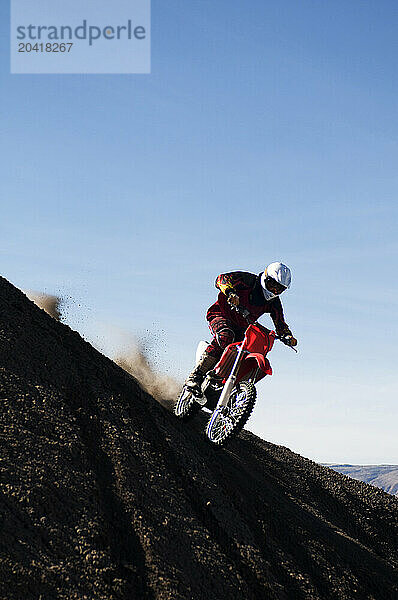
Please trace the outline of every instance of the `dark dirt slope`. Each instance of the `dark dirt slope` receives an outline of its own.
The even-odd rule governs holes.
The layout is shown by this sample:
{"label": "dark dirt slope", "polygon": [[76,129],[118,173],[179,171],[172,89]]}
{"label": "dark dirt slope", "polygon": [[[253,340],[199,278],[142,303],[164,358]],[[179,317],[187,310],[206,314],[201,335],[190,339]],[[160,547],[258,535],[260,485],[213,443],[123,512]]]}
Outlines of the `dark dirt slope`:
{"label": "dark dirt slope", "polygon": [[381,488],[388,493],[398,496],[398,465],[360,465],[338,464],[324,464],[327,466],[341,473],[353,478]]}
{"label": "dark dirt slope", "polygon": [[67,327],[51,319],[4,279],[0,279],[0,353],[1,401],[0,598],[16,600],[130,599],[245,599],[357,598],[392,599],[397,592],[397,499],[377,489],[320,466],[289,451],[245,433],[226,450],[214,451],[202,439],[200,418],[195,426],[183,426],[141,390],[136,382]]}

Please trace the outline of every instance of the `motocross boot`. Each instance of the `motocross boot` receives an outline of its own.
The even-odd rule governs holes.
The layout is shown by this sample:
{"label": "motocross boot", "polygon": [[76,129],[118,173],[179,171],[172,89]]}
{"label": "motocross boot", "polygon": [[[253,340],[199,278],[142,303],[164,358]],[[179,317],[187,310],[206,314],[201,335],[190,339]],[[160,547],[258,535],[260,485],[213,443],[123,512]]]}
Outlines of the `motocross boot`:
{"label": "motocross boot", "polygon": [[185,382],[185,386],[189,388],[195,396],[202,396],[201,385],[207,373],[215,366],[219,359],[212,356],[204,352],[199,361],[197,365],[187,378]]}

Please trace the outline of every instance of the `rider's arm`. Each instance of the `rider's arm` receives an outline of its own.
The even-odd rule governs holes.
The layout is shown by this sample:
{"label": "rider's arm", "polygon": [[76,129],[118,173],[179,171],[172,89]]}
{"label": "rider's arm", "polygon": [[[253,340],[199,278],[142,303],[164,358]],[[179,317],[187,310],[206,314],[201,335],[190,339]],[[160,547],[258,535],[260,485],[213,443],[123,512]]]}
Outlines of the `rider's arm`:
{"label": "rider's arm", "polygon": [[292,336],[292,332],[285,321],[284,316],[282,305],[280,299],[277,297],[269,303],[271,304],[270,311],[270,315],[274,323],[276,332],[280,336],[284,336],[288,335]]}
{"label": "rider's arm", "polygon": [[233,272],[222,274],[218,276],[215,282],[215,287],[228,297],[232,293],[236,293],[242,290],[247,289],[253,286],[257,276],[247,272]]}

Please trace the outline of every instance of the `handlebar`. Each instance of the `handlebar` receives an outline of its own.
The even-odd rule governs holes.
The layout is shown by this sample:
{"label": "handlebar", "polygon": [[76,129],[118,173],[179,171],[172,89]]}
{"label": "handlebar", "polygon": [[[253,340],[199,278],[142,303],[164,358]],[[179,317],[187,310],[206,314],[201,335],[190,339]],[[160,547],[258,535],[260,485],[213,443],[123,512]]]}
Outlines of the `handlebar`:
{"label": "handlebar", "polygon": [[[235,310],[237,312],[246,320],[248,324],[255,324],[258,322],[257,321],[247,308],[244,307],[239,305],[237,306],[232,306],[231,304],[231,308]],[[284,341],[284,337],[282,336],[275,335],[275,339],[279,340],[280,341],[297,353],[297,349]]]}
{"label": "handlebar", "polygon": [[256,321],[253,315],[251,315],[250,311],[244,307],[239,305],[237,306],[231,306],[232,310],[233,309],[241,315],[248,323],[252,323],[256,322]]}

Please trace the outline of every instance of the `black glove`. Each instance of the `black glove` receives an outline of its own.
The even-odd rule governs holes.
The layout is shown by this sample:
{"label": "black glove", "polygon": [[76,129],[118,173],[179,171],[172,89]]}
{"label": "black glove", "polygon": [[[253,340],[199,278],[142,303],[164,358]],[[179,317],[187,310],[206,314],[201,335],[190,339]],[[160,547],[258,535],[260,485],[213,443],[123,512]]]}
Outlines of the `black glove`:
{"label": "black glove", "polygon": [[298,340],[291,335],[283,335],[281,339],[282,342],[287,345],[293,347],[297,346]]}
{"label": "black glove", "polygon": [[238,306],[240,301],[239,298],[239,297],[236,293],[232,292],[228,294],[227,300],[228,304],[229,304],[232,306]]}

